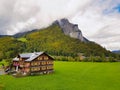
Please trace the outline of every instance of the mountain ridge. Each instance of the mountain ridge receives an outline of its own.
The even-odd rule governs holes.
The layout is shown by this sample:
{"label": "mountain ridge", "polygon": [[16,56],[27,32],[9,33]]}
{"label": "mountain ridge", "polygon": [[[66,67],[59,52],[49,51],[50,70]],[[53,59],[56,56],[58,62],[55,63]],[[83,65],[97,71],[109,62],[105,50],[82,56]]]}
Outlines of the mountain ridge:
{"label": "mountain ridge", "polygon": [[[112,56],[116,55],[114,54],[102,47],[98,44],[94,42],[88,41],[86,44],[86,42],[81,40],[78,38],[74,38],[69,36],[70,32],[76,30],[75,32],[79,29],[77,28],[72,31],[70,28],[70,31],[65,33],[69,35],[65,35],[63,29],[59,26],[61,25],[55,24],[53,24],[46,28],[40,29],[39,29],[35,31],[27,33],[26,32],[21,34],[20,32],[20,37],[14,37],[14,35],[11,37],[1,37],[0,40],[0,59],[3,58],[11,58],[15,56],[19,53],[28,52],[41,51],[45,51],[49,54],[57,56],[70,56],[75,57],[80,53],[82,53],[84,56],[89,57],[92,55],[93,56],[100,56],[100,57],[104,56],[109,57],[107,56],[114,55]],[[70,27],[72,26],[70,23]],[[77,31],[80,32],[82,31]],[[17,35],[19,35],[18,33]],[[74,25],[73,26],[74,28]]]}
{"label": "mountain ridge", "polygon": [[89,42],[89,40],[85,38],[82,34],[81,30],[79,29],[77,24],[70,23],[68,19],[62,18],[64,19],[56,20],[53,24],[59,25],[64,33],[64,34],[69,36],[73,38],[76,38],[82,41],[83,42]]}
{"label": "mountain ridge", "polygon": [[[70,23],[69,20],[64,18],[64,19],[54,21],[53,24],[54,26],[54,24],[59,26],[62,30],[64,34],[70,36],[70,37],[78,39],[83,42],[89,42],[89,40],[83,36],[81,30],[79,29],[77,24]],[[18,38],[30,33],[34,32],[38,30],[41,30],[39,29],[34,29],[34,30],[22,32],[17,33],[13,35],[10,35],[16,38]],[[6,36],[7,36],[7,35],[6,34]]]}

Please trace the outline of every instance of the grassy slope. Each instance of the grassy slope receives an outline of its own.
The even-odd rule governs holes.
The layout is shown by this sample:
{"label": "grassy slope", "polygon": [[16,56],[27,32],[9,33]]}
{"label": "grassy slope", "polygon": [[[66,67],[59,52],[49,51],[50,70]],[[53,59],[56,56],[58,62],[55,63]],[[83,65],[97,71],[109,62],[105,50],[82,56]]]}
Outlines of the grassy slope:
{"label": "grassy slope", "polygon": [[21,38],[23,37],[19,38],[18,37],[18,41],[27,42],[26,38]]}
{"label": "grassy slope", "polygon": [[90,63],[66,62],[55,62],[55,73],[50,75],[32,76],[27,77],[23,78],[15,78],[11,76],[0,76],[0,83],[4,83],[2,84],[6,86],[3,90],[120,90],[120,63]]}
{"label": "grassy slope", "polygon": [[107,54],[111,53],[107,51],[106,50],[97,44],[91,42],[87,43],[80,42],[80,40],[76,39],[70,37],[65,35],[62,31],[59,26],[55,25],[53,25],[49,27],[41,30],[39,31],[38,31],[28,34],[25,36],[28,41],[26,46],[27,48],[26,47],[26,52],[30,52],[34,50],[39,51],[47,51],[49,53],[54,55],[55,54],[59,56],[60,55],[69,55],[67,54],[71,55],[79,53],[85,53],[83,54],[90,56],[88,55],[93,54],[99,56],[103,54],[103,53],[106,54],[107,52]]}
{"label": "grassy slope", "polygon": [[12,58],[16,56],[19,53],[25,52],[44,51],[48,52],[48,54],[62,56],[77,56],[78,53],[84,53],[85,56],[89,56],[93,55],[98,56],[103,56],[104,53],[106,55],[104,56],[109,56],[111,53],[108,51],[107,51],[99,45],[92,42],[86,43],[84,43],[77,39],[75,39],[65,35],[62,31],[60,27],[56,25],[53,25],[47,28],[27,34],[22,37],[17,38],[11,37],[4,37],[0,38],[0,60],[2,60],[4,58]]}
{"label": "grassy slope", "polygon": [[3,37],[1,38],[0,39],[0,60],[6,58],[11,58],[15,56],[17,56],[15,55],[22,51],[23,45],[23,43],[12,37]]}

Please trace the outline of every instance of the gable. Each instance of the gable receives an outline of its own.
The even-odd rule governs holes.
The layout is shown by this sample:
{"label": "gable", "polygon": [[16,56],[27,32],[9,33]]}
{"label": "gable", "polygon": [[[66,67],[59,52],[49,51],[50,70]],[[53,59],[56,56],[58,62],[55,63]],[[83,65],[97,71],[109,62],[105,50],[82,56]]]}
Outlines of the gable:
{"label": "gable", "polygon": [[38,58],[43,58],[43,60],[49,60],[47,59],[51,60],[54,60],[52,57],[45,53],[41,54]]}

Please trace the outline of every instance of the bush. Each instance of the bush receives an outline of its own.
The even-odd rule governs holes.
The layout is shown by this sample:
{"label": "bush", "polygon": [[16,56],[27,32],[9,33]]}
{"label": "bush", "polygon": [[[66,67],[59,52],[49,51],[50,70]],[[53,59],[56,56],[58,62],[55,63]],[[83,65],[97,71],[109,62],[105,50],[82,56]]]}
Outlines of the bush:
{"label": "bush", "polygon": [[108,60],[110,61],[108,62],[116,62],[118,60],[116,60],[112,57],[111,56]]}
{"label": "bush", "polygon": [[98,57],[94,57],[93,60],[93,62],[102,62],[103,61],[102,58]]}
{"label": "bush", "polygon": [[68,59],[64,57],[60,59],[62,60],[60,61],[68,61]]}
{"label": "bush", "polygon": [[90,59],[88,58],[86,58],[81,61],[85,62],[90,62]]}

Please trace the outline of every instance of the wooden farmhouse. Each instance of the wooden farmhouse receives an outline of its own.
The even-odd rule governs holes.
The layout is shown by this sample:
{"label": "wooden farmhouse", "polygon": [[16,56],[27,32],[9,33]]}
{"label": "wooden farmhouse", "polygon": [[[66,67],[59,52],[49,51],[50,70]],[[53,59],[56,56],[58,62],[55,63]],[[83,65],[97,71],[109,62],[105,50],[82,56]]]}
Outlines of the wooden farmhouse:
{"label": "wooden farmhouse", "polygon": [[28,74],[32,75],[37,74],[48,74],[53,72],[53,58],[44,52],[35,52],[33,53],[26,53],[17,55],[13,60],[12,65],[13,63],[13,69],[18,72],[20,72],[24,74]]}

